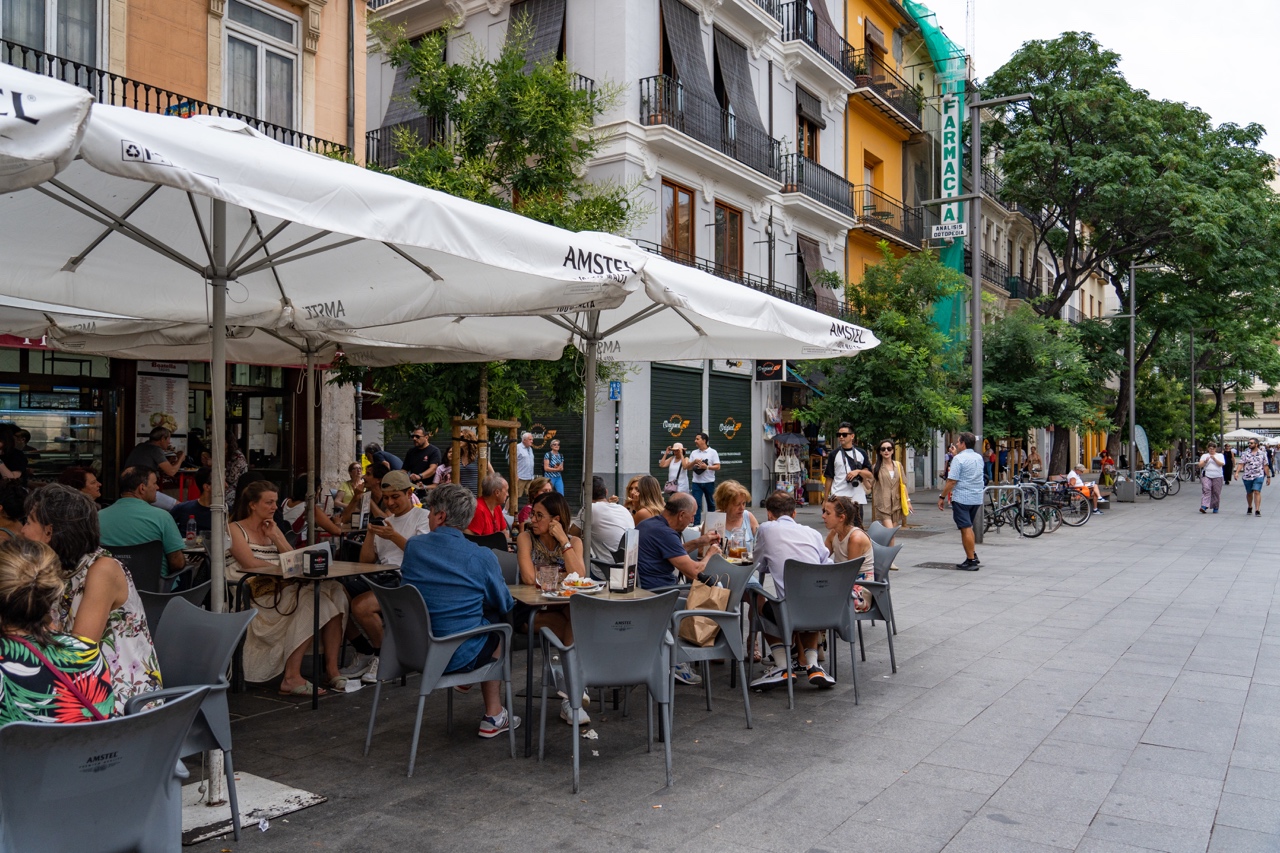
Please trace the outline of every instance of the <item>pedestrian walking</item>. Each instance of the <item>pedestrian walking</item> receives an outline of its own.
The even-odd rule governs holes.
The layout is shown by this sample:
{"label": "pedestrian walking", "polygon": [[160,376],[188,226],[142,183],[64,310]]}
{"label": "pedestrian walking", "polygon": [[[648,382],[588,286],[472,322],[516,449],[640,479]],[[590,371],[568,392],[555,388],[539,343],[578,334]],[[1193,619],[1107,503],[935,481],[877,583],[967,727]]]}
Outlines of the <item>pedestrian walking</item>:
{"label": "pedestrian walking", "polygon": [[700,525],[702,512],[702,498],[705,497],[707,513],[716,511],[714,496],[716,484],[716,472],[722,467],[717,451],[709,447],[709,435],[703,431],[695,435],[695,448],[689,456],[689,468],[692,474],[691,491],[698,508],[695,514],[694,526]]}
{"label": "pedestrian walking", "polygon": [[1224,444],[1223,450],[1223,454],[1225,461],[1223,472],[1223,485],[1229,485],[1235,473],[1235,455],[1229,445]]}
{"label": "pedestrian walking", "polygon": [[849,497],[857,509],[856,523],[860,526],[862,522],[862,508],[867,502],[867,489],[872,483],[871,460],[865,452],[855,446],[856,434],[851,425],[846,422],[840,424],[837,431],[838,447],[829,457],[823,474],[829,486],[827,491],[829,495]]}
{"label": "pedestrian walking", "polygon": [[938,502],[938,511],[943,511],[947,497],[951,499],[953,519],[960,532],[966,559],[956,565],[957,569],[968,571],[979,571],[980,562],[976,554],[973,526],[982,506],[983,496],[984,459],[973,448],[977,441],[973,433],[960,433],[958,444],[960,451],[952,461],[948,475]]}
{"label": "pedestrian walking", "polygon": [[1249,439],[1248,448],[1241,455],[1240,460],[1242,464],[1241,479],[1245,489],[1248,515],[1260,516],[1262,488],[1264,484],[1269,485],[1271,477],[1268,467],[1265,449],[1260,447],[1257,439]]}
{"label": "pedestrian walking", "polygon": [[1217,444],[1211,441],[1207,446],[1207,451],[1201,457],[1197,464],[1201,474],[1202,496],[1200,513],[1205,514],[1210,508],[1214,514],[1218,514],[1221,493],[1224,482],[1224,470],[1227,464],[1224,455],[1217,452]]}
{"label": "pedestrian walking", "polygon": [[688,464],[683,444],[676,442],[665,448],[657,466],[668,471],[668,477],[662,488],[665,495],[677,492],[691,492],[687,468]]}
{"label": "pedestrian walking", "polygon": [[550,450],[544,456],[543,463],[544,475],[556,492],[563,495],[564,491],[563,475],[564,467],[564,458],[560,450],[561,444],[558,439],[552,439],[550,443]]}
{"label": "pedestrian walking", "polygon": [[520,443],[516,448],[517,458],[517,497],[521,497],[527,494],[528,487],[535,475],[535,454],[532,446],[534,437],[531,432],[526,431],[521,434]]}

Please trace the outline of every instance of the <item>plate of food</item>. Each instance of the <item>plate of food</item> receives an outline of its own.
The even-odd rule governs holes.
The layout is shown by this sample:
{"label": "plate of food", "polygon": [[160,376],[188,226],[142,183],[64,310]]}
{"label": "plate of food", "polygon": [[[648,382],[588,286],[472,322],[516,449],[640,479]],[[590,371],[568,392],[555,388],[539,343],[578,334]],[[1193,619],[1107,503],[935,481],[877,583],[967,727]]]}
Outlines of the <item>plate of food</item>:
{"label": "plate of food", "polygon": [[599,592],[604,588],[602,584],[591,588],[567,588],[551,592],[542,591],[541,597],[556,600],[562,600],[567,599],[576,594],[584,594],[591,595]]}
{"label": "plate of food", "polygon": [[566,578],[562,583],[562,589],[573,589],[579,591],[589,591],[597,589],[604,586],[604,582],[588,578]]}

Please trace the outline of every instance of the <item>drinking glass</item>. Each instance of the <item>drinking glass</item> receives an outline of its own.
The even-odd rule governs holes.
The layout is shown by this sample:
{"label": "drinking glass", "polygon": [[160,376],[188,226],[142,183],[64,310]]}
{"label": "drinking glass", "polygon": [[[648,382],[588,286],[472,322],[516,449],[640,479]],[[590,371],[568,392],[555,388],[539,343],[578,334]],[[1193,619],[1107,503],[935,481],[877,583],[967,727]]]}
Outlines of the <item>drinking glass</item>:
{"label": "drinking glass", "polygon": [[552,565],[536,565],[537,584],[543,592],[552,593],[557,591],[559,584],[559,573],[558,566]]}

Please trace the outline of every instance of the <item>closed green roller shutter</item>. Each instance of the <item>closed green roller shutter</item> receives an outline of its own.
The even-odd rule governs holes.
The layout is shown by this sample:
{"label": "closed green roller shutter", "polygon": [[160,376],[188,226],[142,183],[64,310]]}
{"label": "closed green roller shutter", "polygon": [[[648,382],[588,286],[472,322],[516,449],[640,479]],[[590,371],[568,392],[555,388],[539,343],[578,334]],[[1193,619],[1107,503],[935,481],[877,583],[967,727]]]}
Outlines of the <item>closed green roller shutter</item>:
{"label": "closed green roller shutter", "polygon": [[742,376],[712,373],[710,377],[709,394],[710,425],[707,431],[711,436],[711,445],[719,454],[722,466],[717,475],[717,482],[736,480],[749,490],[752,486],[751,453],[754,433],[751,404],[751,378]]}
{"label": "closed green roller shutter", "polygon": [[677,441],[685,446],[686,454],[694,450],[694,436],[701,428],[702,394],[702,371],[696,369],[654,365],[651,369],[650,469],[652,474],[662,483],[666,482],[669,472],[659,468],[657,463],[666,447]]}

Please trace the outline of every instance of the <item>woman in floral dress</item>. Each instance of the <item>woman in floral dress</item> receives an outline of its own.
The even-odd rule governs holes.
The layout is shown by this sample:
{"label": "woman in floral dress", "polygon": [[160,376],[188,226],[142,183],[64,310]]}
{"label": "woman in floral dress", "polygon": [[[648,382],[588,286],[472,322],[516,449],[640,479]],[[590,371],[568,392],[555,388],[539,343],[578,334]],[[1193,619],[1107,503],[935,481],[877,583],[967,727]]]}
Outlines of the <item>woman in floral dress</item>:
{"label": "woman in floral dress", "polygon": [[116,706],[109,672],[97,644],[53,629],[51,616],[64,591],[59,558],[48,546],[26,539],[0,540],[0,726],[13,722],[72,723],[97,719],[89,705],[102,717],[110,716]]}
{"label": "woman in floral dress", "polygon": [[97,506],[83,493],[62,484],[49,484],[28,496],[23,534],[26,538],[49,545],[59,558],[65,588],[55,614],[58,629],[98,644],[115,686],[115,714],[122,714],[127,700],[136,694],[159,689],[162,685],[157,658],[140,598],[128,571],[101,546]]}

